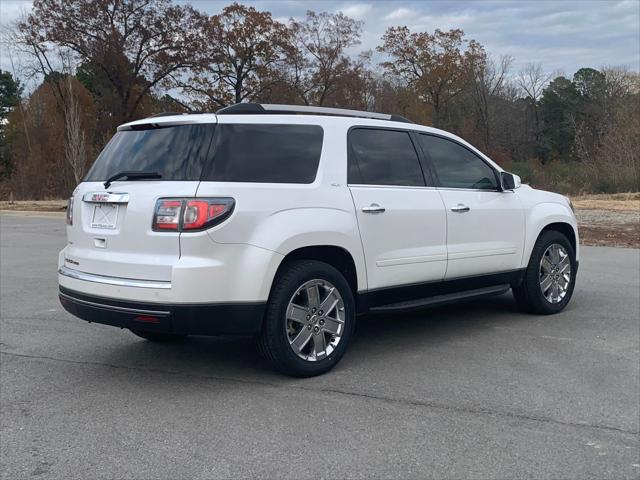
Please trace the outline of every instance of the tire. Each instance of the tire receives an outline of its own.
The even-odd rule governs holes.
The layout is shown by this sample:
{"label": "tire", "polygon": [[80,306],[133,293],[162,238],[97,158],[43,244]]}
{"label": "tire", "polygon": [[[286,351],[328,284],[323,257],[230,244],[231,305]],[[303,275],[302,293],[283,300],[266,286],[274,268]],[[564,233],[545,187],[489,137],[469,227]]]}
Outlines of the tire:
{"label": "tire", "polygon": [[178,334],[162,333],[145,331],[139,330],[135,330],[131,329],[130,331],[137,336],[150,341],[157,342],[171,342],[178,341],[184,339],[187,335],[182,334]]}
{"label": "tire", "polygon": [[[563,310],[571,299],[575,285],[577,270],[577,264],[574,250],[568,238],[560,232],[550,230],[542,233],[533,248],[521,285],[513,288],[513,294],[521,310],[530,313],[549,315],[557,313]],[[553,257],[554,246],[559,247],[558,252],[562,263],[555,266],[555,262],[544,264],[552,268],[542,267],[543,255],[548,260]],[[562,271],[568,263],[570,269],[568,282],[565,275],[568,270]],[[558,290],[554,291],[553,277],[555,276],[558,286]],[[550,288],[546,289],[548,282],[552,282]],[[564,283],[564,294],[562,294],[562,287]],[[562,257],[563,252],[566,253],[566,257]],[[545,285],[540,283],[545,280]]]}
{"label": "tire", "polygon": [[[343,356],[352,337],[355,325],[355,304],[352,290],[343,275],[332,266],[322,262],[311,260],[301,260],[290,263],[274,282],[267,305],[262,333],[259,338],[259,350],[276,370],[289,376],[302,377],[310,377],[322,374],[333,368]],[[330,310],[324,311],[320,310],[323,305]]]}

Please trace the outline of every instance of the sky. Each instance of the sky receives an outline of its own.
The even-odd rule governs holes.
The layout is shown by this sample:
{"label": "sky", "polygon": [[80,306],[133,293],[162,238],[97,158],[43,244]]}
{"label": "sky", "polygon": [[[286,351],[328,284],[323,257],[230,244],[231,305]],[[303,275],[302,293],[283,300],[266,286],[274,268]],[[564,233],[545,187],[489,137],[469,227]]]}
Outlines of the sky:
{"label": "sky", "polygon": [[[588,66],[595,68],[612,65],[626,65],[633,70],[640,71],[640,0],[427,0],[313,1],[291,0],[241,2],[272,13],[277,20],[286,21],[289,17],[302,18],[307,10],[341,12],[353,18],[364,21],[362,43],[350,53],[356,54],[364,50],[375,50],[384,31],[391,26],[406,25],[413,31],[433,31],[437,28],[443,30],[462,28],[468,37],[479,41],[492,56],[511,55],[514,59],[513,70],[517,71],[528,63],[541,63],[546,72],[560,72],[570,76],[579,68]],[[0,0],[0,24],[4,29],[23,12],[28,12],[32,5],[31,1]],[[205,0],[192,0],[175,3],[191,3],[194,7],[210,14],[217,13],[231,1]],[[10,66],[6,50],[3,45],[0,60],[0,68],[7,70]],[[381,61],[380,54],[373,61]]]}

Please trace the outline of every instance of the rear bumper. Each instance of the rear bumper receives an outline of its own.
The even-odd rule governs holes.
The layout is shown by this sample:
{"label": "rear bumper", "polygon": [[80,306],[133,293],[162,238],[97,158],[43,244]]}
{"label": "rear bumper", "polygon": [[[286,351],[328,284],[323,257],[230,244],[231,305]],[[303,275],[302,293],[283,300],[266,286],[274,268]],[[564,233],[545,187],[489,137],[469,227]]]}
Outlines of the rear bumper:
{"label": "rear bumper", "polygon": [[261,331],[265,306],[265,302],[247,303],[174,304],[147,303],[117,300],[110,298],[88,295],[61,286],[59,290],[60,302],[67,311],[77,317],[89,321],[124,328],[154,332],[199,335],[218,335],[222,334],[255,335]]}
{"label": "rear bumper", "polygon": [[[266,249],[244,244],[214,244],[204,231],[205,238],[190,238],[189,242],[185,241],[179,257],[168,259],[162,256],[152,259],[118,252],[79,250],[68,245],[59,253],[58,268],[58,282],[61,287],[93,296],[120,300],[135,303],[166,304],[238,304],[267,302],[272,282],[283,255]],[[156,261],[168,268],[160,275],[150,275],[149,264]],[[109,262],[110,255],[117,258],[117,262]]]}

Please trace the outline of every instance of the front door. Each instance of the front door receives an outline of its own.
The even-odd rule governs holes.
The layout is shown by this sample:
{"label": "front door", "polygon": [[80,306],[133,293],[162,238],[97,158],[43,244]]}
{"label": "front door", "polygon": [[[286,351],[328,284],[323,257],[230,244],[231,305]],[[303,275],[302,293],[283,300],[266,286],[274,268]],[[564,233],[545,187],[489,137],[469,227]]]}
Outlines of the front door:
{"label": "front door", "polygon": [[495,169],[465,146],[448,139],[432,135],[420,134],[420,144],[431,162],[440,194],[446,210],[448,263],[445,279],[510,271],[520,268],[524,245],[525,225],[524,211],[517,195],[510,191],[500,191]]}

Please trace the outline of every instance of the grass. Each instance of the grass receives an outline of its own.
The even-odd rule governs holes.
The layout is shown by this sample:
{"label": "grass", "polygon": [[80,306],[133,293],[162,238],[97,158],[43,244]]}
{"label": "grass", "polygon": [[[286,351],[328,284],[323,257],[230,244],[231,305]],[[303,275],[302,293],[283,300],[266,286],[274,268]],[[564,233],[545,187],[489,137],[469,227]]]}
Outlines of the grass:
{"label": "grass", "polygon": [[7,211],[20,211],[43,212],[62,212],[66,211],[67,203],[67,199],[59,200],[30,201],[15,201],[11,203],[8,201],[0,201],[0,210]]}
{"label": "grass", "polygon": [[570,197],[576,210],[602,210],[625,211],[640,211],[640,191],[633,193],[601,194],[582,195]]}

